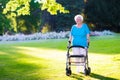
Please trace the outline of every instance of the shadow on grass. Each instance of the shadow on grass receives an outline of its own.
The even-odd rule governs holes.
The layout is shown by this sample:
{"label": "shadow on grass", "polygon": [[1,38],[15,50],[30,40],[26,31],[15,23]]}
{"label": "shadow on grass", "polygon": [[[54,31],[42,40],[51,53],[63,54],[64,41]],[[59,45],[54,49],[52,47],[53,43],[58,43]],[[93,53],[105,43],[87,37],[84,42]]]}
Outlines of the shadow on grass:
{"label": "shadow on grass", "polygon": [[71,73],[73,74],[69,77],[74,78],[78,80],[84,80],[82,78],[84,77],[81,75],[77,75],[79,74]]}
{"label": "shadow on grass", "polygon": [[[91,77],[98,80],[118,80],[118,79],[107,77],[97,74],[93,73],[91,73],[90,76]],[[84,74],[79,74],[71,73],[73,74],[69,77],[74,78],[78,80],[83,80],[84,79],[84,75],[83,77]]]}
{"label": "shadow on grass", "polygon": [[[31,61],[39,61],[37,60],[43,61],[42,59],[38,59],[27,55],[27,56],[16,51],[18,50],[12,47],[8,48],[8,47],[4,49],[2,49],[0,53],[4,53],[2,54],[0,54],[0,80],[41,80],[43,79],[39,73],[38,71],[40,71],[45,68],[45,66],[40,64],[39,65],[38,67],[36,64],[32,63],[29,62],[29,59],[30,61],[32,57],[33,60]],[[27,61],[24,61],[24,59],[27,60]]]}
{"label": "shadow on grass", "polygon": [[91,73],[90,76],[96,79],[103,80],[118,80],[118,79],[107,77],[97,74],[93,73]]}

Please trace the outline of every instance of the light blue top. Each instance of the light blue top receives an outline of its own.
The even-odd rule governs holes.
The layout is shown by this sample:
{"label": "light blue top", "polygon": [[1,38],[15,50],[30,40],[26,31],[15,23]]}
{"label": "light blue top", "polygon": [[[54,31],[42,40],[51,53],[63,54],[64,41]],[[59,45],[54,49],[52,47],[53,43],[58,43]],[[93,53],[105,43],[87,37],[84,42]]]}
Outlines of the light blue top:
{"label": "light blue top", "polygon": [[87,34],[91,33],[90,32],[89,28],[88,28],[87,24],[83,23],[81,27],[79,28],[75,25],[72,26],[71,31],[72,41],[72,45],[79,45],[85,47],[89,46],[88,45],[87,40]]}

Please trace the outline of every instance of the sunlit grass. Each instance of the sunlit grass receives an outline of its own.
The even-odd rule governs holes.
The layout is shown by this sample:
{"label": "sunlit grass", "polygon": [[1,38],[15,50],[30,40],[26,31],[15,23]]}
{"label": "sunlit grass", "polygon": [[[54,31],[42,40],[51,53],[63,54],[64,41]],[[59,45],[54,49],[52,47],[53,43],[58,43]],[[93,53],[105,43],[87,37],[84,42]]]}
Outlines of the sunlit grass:
{"label": "sunlit grass", "polygon": [[[92,70],[92,74],[91,72],[90,76],[84,76],[82,73],[78,74],[76,72],[76,68],[74,67],[72,67],[72,72],[74,73],[70,76],[69,77],[65,75],[65,67],[66,57],[67,47],[66,49],[67,43],[67,39],[55,40],[44,40],[38,41],[22,42],[18,42],[12,43],[14,42],[4,43],[5,44],[1,43],[0,46],[0,80],[119,80],[120,78],[120,53],[120,48],[119,46],[120,36],[116,35],[118,36],[110,37],[112,36],[106,37],[91,37],[91,42],[89,50],[89,63]],[[113,44],[117,47],[112,46]]]}

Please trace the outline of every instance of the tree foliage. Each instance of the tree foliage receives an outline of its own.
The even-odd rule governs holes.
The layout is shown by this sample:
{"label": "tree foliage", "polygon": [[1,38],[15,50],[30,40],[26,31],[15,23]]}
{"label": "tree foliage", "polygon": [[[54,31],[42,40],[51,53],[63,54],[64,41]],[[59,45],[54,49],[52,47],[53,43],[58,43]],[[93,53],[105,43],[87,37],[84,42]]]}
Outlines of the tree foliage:
{"label": "tree foliage", "polygon": [[17,28],[18,32],[21,32],[27,34],[34,33],[39,31],[39,29],[41,22],[41,11],[39,7],[42,6],[38,4],[40,3],[34,3],[34,1],[31,1],[30,4],[30,15],[24,15],[23,17],[23,15],[16,17],[17,23]]}
{"label": "tree foliage", "polygon": [[30,1],[31,0],[10,0],[6,5],[5,9],[3,10],[3,14],[8,14],[6,13],[11,14],[11,16],[15,17],[18,16],[22,15],[26,15],[30,14],[29,10],[30,12],[30,3],[29,5]]}
{"label": "tree foliage", "polygon": [[[0,0],[0,34],[4,33],[5,30],[13,30],[13,29],[19,32],[26,33],[33,33],[42,30],[42,26],[48,25],[49,29],[53,31],[70,30],[71,26],[76,23],[74,21],[74,16],[77,14],[85,14],[84,18],[86,22],[92,24],[92,26],[94,26],[93,30],[101,30],[108,29],[114,31],[120,32],[120,9],[119,4],[120,6],[120,2],[119,0],[79,0]],[[85,5],[84,1],[87,3]],[[68,13],[69,14],[64,14],[64,13]],[[5,14],[2,14],[3,13]]]}
{"label": "tree foliage", "polygon": [[3,14],[2,13],[4,7],[8,1],[8,0],[3,1],[5,0],[0,0],[0,35],[2,35],[7,29],[11,29],[10,26],[10,20],[6,18],[7,17]]}
{"label": "tree foliage", "polygon": [[[3,12],[5,14],[10,13],[12,17],[13,16],[14,17],[15,16],[26,15],[30,15],[30,2],[35,0],[10,0],[6,5],[6,7]],[[40,3],[41,5],[42,3],[41,10],[43,10],[48,9],[46,10],[52,14],[52,15],[57,14],[57,11],[60,11],[60,13],[68,13],[69,11],[64,9],[64,7],[60,4],[55,1],[57,0],[39,0],[35,1]]]}
{"label": "tree foliage", "polygon": [[69,11],[68,10],[64,10],[66,9],[60,4],[55,1],[57,0],[44,0],[41,8],[43,10],[47,9],[48,12],[51,12],[49,13],[53,15],[58,13],[56,12],[59,11],[61,13],[69,13]]}
{"label": "tree foliage", "polygon": [[[15,29],[13,30],[17,32],[21,31],[25,31],[25,32],[29,30],[30,34],[32,32],[39,31],[35,29],[38,29],[38,25],[39,27],[41,22],[42,24],[42,20],[40,19],[41,15],[42,14],[39,14],[40,17],[37,16],[36,19],[34,15],[37,13],[34,14],[35,13],[31,12],[35,10],[36,12],[38,9],[39,12],[38,13],[40,13],[41,10],[47,10],[51,15],[56,15],[59,10],[59,13],[69,13],[69,11],[65,9],[62,5],[56,2],[56,0],[10,0],[6,5],[6,6],[3,11],[3,14],[6,14],[7,18],[9,18],[11,21],[12,26],[11,24],[11,26]],[[33,4],[38,4],[39,2],[39,7],[37,7],[37,9],[33,8],[31,8],[35,5]],[[41,9],[40,11],[39,9],[39,8]],[[34,20],[34,21],[31,20],[35,19]],[[27,16],[28,15],[30,16]],[[34,31],[31,31],[32,30]]]}
{"label": "tree foliage", "polygon": [[108,29],[110,30],[119,32],[120,30],[120,16],[119,12],[120,14],[120,9],[119,4],[120,6],[120,1],[118,0],[108,0],[110,1],[106,0],[88,0],[88,1],[85,8],[86,21],[89,23],[93,23],[96,27],[94,28],[99,30]]}
{"label": "tree foliage", "polygon": [[74,16],[78,14],[82,14],[83,13],[84,5],[84,0],[57,0],[58,3],[62,4],[65,8],[69,10],[71,12],[68,14],[59,14],[55,16],[55,22],[56,30],[60,31],[59,30],[65,31],[63,30],[70,30],[71,27],[74,23],[75,25]]}

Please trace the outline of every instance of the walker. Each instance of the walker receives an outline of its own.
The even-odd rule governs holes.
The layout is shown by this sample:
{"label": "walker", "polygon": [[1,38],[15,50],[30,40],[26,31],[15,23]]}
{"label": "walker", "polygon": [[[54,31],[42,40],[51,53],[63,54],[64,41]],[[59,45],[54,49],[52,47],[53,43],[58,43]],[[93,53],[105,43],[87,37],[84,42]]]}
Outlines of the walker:
{"label": "walker", "polygon": [[[67,53],[66,57],[67,55],[66,64],[66,75],[69,76],[72,74],[71,67],[72,66],[84,66],[84,73],[87,77],[87,75],[90,75],[91,71],[91,67],[90,69],[88,62],[89,64],[88,59],[88,47],[78,46],[80,45],[70,46],[71,43],[70,40],[67,48],[68,50],[67,49]],[[82,55],[70,55],[70,49],[77,47],[75,48],[79,47],[77,48],[84,48],[86,51],[86,56]],[[72,58],[79,58],[82,60],[78,62],[74,61],[71,61]]]}

